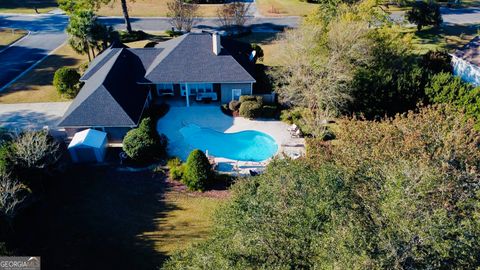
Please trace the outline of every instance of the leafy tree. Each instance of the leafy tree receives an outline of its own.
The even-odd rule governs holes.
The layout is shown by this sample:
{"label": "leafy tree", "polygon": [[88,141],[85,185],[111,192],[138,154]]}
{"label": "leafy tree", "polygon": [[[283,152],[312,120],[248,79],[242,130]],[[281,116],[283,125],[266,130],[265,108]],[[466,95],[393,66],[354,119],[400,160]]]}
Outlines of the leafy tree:
{"label": "leafy tree", "polygon": [[167,16],[170,17],[170,22],[174,28],[175,28],[179,31],[186,30],[184,31],[190,32],[194,24],[199,6],[196,1],[188,2],[184,0],[173,0],[167,3],[168,13],[167,11]]}
{"label": "leafy tree", "polygon": [[150,118],[144,118],[141,122],[138,128],[133,129],[128,132],[125,137],[123,141],[123,149],[130,158],[137,161],[149,162],[159,157],[164,154],[166,150],[167,142],[166,138],[163,134],[159,135],[154,127],[152,122]]}
{"label": "leafy tree", "polygon": [[185,170],[183,175],[182,180],[189,189],[202,191],[206,189],[208,182],[209,178],[212,177],[212,173],[211,166],[207,157],[201,150],[195,149],[189,155],[187,159]]}
{"label": "leafy tree", "polygon": [[[57,0],[60,8],[68,14],[72,15],[82,10],[97,10],[103,5],[115,2],[117,0]],[[127,32],[131,33],[132,29],[129,15],[128,10],[127,0],[120,0],[123,14],[125,20],[126,28]],[[135,0],[129,0],[133,2]]]}
{"label": "leafy tree", "polygon": [[74,98],[77,94],[79,90],[79,80],[81,76],[75,68],[66,67],[62,67],[57,70],[54,75],[53,84],[57,90],[59,94],[68,96],[70,98]]}
{"label": "leafy tree", "polygon": [[433,0],[429,0],[428,2],[420,1],[415,1],[411,10],[406,13],[408,21],[417,25],[417,30],[420,31],[425,26],[432,25],[436,27],[441,26],[439,25],[443,22],[440,10],[440,6]]}

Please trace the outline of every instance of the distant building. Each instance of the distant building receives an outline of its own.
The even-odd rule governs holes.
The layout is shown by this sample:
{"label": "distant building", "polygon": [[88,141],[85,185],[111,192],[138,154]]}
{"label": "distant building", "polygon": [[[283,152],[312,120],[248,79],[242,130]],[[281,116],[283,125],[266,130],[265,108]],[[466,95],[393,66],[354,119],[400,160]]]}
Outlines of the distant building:
{"label": "distant building", "polygon": [[473,39],[467,44],[452,54],[452,62],[454,75],[461,77],[465,82],[471,83],[476,86],[480,86],[480,36],[478,36]]}

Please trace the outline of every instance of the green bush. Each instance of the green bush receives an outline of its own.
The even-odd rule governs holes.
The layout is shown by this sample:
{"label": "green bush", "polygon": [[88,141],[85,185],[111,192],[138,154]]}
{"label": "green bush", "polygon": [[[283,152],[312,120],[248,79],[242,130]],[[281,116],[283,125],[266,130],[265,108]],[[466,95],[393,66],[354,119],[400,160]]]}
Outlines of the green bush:
{"label": "green bush", "polygon": [[241,103],[239,102],[241,101],[233,100],[229,102],[228,106],[229,110],[234,111],[238,111],[240,107]]}
{"label": "green bush", "polygon": [[181,36],[183,33],[180,31],[170,30],[166,30],[165,32],[168,36],[173,37]]}
{"label": "green bush", "polygon": [[278,118],[278,107],[274,105],[266,105],[262,107],[261,112],[261,117],[268,118]]}
{"label": "green bush", "polygon": [[119,32],[120,40],[123,43],[125,43],[137,41],[146,39],[149,35],[143,31],[139,30],[137,31],[133,31],[130,33],[126,31],[121,31]]}
{"label": "green bush", "polygon": [[257,44],[252,44],[251,46],[252,50],[256,51],[255,60],[263,60],[264,54],[263,49]]}
{"label": "green bush", "polygon": [[74,98],[77,94],[79,90],[79,80],[81,76],[75,68],[66,67],[62,67],[57,70],[54,75],[53,84],[60,95],[64,95],[70,98]]}
{"label": "green bush", "polygon": [[171,179],[177,180],[181,180],[183,177],[185,169],[185,166],[179,158],[175,157],[176,158],[171,159],[167,162],[167,166],[169,169],[169,175]]}
{"label": "green bush", "polygon": [[208,182],[209,178],[212,177],[212,173],[211,166],[205,154],[201,150],[195,149],[190,154],[187,160],[185,169],[184,174],[182,179],[184,184],[191,190],[195,190],[202,191],[206,189]]}
{"label": "green bush", "polygon": [[150,118],[144,118],[138,128],[133,129],[128,132],[125,137],[123,141],[123,149],[130,158],[136,161],[149,162],[154,160],[160,157],[165,154],[167,144],[167,140],[164,134],[159,135],[153,126],[152,122]]}
{"label": "green bush", "polygon": [[240,100],[239,98],[240,103],[242,103],[248,101],[254,101],[260,103],[262,106],[263,102],[263,98],[262,96],[258,96],[244,95],[245,96],[240,96]]}
{"label": "green bush", "polygon": [[151,48],[155,47],[156,44],[157,46],[158,42],[152,41],[148,42],[144,47],[145,48]]}
{"label": "green bush", "polygon": [[262,107],[261,103],[260,103],[256,101],[244,101],[246,102],[242,102],[240,107],[239,112],[240,116],[250,119],[252,119],[256,118],[260,115]]}

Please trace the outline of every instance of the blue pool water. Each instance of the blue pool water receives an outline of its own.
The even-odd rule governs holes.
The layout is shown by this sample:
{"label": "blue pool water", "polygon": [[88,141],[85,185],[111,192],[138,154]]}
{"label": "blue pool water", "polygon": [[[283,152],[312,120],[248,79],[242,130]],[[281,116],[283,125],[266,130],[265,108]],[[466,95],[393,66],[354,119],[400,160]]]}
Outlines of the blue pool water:
{"label": "blue pool water", "polygon": [[222,157],[235,160],[246,161],[263,161],[273,156],[277,151],[278,147],[274,139],[270,136],[264,133],[252,130],[235,133],[223,133],[207,128],[202,128],[196,125],[190,124],[180,129],[180,132],[183,136],[185,141],[192,147],[204,151],[208,150],[208,153],[216,157]]}

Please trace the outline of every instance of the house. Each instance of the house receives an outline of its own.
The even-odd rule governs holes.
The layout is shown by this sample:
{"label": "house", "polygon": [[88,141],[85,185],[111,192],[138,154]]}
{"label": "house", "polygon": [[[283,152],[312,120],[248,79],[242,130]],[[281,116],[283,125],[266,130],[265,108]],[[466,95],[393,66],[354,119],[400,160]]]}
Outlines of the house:
{"label": "house", "polygon": [[243,95],[251,95],[255,80],[249,72],[221,44],[220,36],[215,33],[189,33],[159,44],[153,48],[129,48],[121,44],[110,47],[94,59],[80,80],[85,83],[79,93],[65,113],[57,126],[66,130],[68,136],[72,137],[74,133],[89,128],[100,130],[106,132],[111,140],[121,140],[128,130],[137,126],[144,112],[154,100],[172,96],[185,101],[185,106],[189,106],[194,102],[201,101],[207,99],[226,103]]}
{"label": "house", "polygon": [[452,63],[454,75],[461,77],[465,82],[471,83],[476,86],[480,86],[480,36],[477,36],[467,44],[460,49],[455,52],[456,53],[451,54],[452,58]]}

